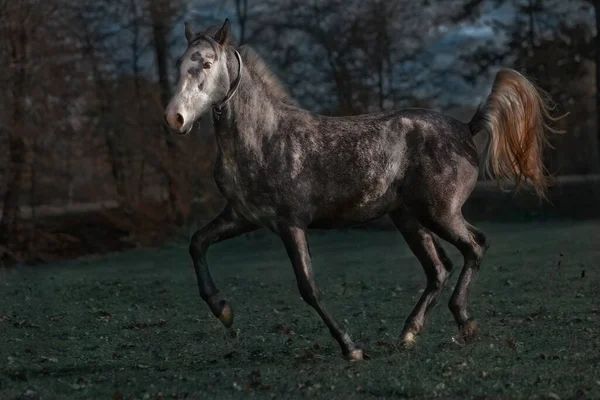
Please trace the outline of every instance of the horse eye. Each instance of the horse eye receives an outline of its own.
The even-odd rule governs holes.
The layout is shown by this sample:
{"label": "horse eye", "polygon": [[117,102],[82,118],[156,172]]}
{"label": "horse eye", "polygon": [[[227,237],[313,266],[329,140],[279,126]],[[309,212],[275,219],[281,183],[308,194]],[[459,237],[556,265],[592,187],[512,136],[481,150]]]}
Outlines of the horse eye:
{"label": "horse eye", "polygon": [[212,63],[210,62],[206,62],[203,64],[203,68],[206,69],[210,69],[212,65]]}

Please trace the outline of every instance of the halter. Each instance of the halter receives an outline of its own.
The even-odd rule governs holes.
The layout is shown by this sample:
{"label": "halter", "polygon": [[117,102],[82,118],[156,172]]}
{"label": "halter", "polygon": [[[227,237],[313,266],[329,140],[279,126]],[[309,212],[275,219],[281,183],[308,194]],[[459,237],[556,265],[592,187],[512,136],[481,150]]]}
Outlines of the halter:
{"label": "halter", "polygon": [[[222,113],[222,109],[230,100],[234,96],[240,85],[242,74],[242,70],[243,64],[241,56],[237,50],[233,49],[235,55],[238,61],[238,75],[236,79],[233,83],[229,91],[226,96],[221,102],[217,104],[212,106],[213,116],[213,121],[218,121]],[[202,37],[210,43],[215,48],[215,40],[211,37],[207,35]]]}

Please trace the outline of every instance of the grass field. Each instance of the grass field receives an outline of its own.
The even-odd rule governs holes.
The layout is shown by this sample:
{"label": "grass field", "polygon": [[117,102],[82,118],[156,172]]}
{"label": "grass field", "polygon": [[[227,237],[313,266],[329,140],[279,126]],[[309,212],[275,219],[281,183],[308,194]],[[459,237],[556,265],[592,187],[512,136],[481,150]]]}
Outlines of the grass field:
{"label": "grass field", "polygon": [[[450,398],[454,399],[521,398],[600,398],[600,222],[549,222],[526,224],[479,224],[493,242],[470,295],[470,307],[480,326],[480,341],[466,347],[452,340],[458,333],[446,304],[458,274],[454,274],[415,348],[397,351],[393,345],[425,282],[422,270],[396,231],[368,231],[312,232],[310,237],[316,275],[328,306],[339,319],[345,319],[352,335],[370,357],[362,362],[346,362],[322,321],[300,298],[287,257],[278,238],[269,234],[248,238],[240,238],[215,246],[208,255],[216,284],[233,305],[236,318],[233,331],[226,331],[200,299],[185,242],[157,250],[137,250],[115,255],[44,266],[16,268],[0,273],[0,399],[25,398],[61,399],[278,398],[354,399],[359,398]],[[450,250],[459,269],[461,261],[456,251]]]}

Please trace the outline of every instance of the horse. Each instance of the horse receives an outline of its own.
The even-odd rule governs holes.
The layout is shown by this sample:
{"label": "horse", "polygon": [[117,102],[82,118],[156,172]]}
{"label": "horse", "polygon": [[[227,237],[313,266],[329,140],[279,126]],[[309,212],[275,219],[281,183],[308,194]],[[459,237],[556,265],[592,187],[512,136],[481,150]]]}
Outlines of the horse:
{"label": "horse", "polygon": [[222,25],[196,33],[190,24],[185,22],[186,49],[177,62],[179,76],[176,88],[165,110],[165,124],[174,134],[187,135],[198,119],[211,109],[217,145],[214,180],[226,203],[220,214],[192,235],[189,248],[201,297],[216,317],[228,328],[233,324],[233,309],[214,284],[207,262],[207,252],[213,244],[265,227],[280,237],[291,262],[301,296],[319,315],[341,348],[343,357],[352,360],[363,359],[363,350],[352,341],[345,327],[327,310],[314,277],[307,232],[311,228],[332,229],[364,224],[387,214],[423,267],[427,280],[425,289],[406,321],[399,339],[400,346],[412,346],[453,269],[453,265],[440,243],[440,238],[456,247],[464,257],[464,264],[448,305],[464,343],[472,343],[477,337],[478,325],[467,309],[467,300],[471,284],[490,245],[487,235],[464,219],[461,209],[477,183],[480,166],[480,155],[473,141],[475,135],[488,134],[487,152],[482,155],[486,172],[500,179],[510,179],[518,185],[527,181],[541,198],[545,198],[549,183],[542,156],[549,132],[559,132],[550,126],[552,106],[550,97],[518,71],[504,68],[496,74],[490,94],[467,124],[432,110],[413,108],[351,116],[332,117],[310,112],[298,106],[255,51],[247,45],[236,47],[233,42],[230,23],[227,18]]}

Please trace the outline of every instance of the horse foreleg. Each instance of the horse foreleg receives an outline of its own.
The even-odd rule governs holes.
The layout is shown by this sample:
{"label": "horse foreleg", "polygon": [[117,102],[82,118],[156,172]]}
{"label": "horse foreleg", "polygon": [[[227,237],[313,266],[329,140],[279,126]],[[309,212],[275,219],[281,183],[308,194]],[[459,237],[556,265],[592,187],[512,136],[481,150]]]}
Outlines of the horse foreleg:
{"label": "horse foreleg", "polygon": [[230,304],[227,300],[223,299],[218,296],[219,292],[214,283],[209,270],[206,259],[206,255],[208,250],[211,245],[240,235],[257,229],[258,227],[245,219],[244,217],[238,215],[228,204],[219,215],[206,225],[193,234],[190,243],[189,250],[193,263],[198,283],[201,298],[206,302],[212,312],[226,327],[230,327],[233,322],[233,312]]}
{"label": "horse foreleg", "polygon": [[362,359],[362,350],[357,348],[344,328],[325,307],[320,297],[320,291],[313,276],[311,258],[306,237],[306,233],[304,229],[293,227],[281,227],[278,232],[284,244],[292,264],[301,296],[320,316],[328,327],[332,336],[337,340],[345,357],[357,360]]}

